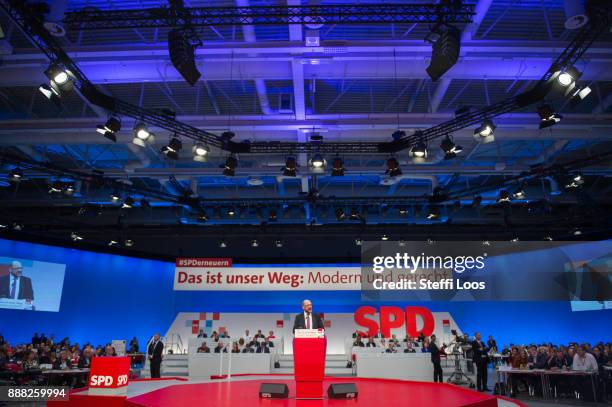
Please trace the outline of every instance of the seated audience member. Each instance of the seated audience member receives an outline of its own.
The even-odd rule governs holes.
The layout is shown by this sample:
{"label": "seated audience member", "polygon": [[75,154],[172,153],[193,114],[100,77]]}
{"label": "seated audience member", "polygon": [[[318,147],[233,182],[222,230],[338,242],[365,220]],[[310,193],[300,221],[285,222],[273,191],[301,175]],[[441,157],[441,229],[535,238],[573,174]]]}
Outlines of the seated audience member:
{"label": "seated audience member", "polygon": [[207,345],[206,342],[202,342],[201,346],[197,348],[197,353],[210,353],[210,349]]}
{"label": "seated audience member", "polygon": [[211,335],[211,337],[215,342],[219,342],[219,334],[215,331],[213,331]]}
{"label": "seated audience member", "polygon": [[198,334],[197,337],[198,338],[207,338],[207,334],[205,333],[203,329],[200,329]]}
{"label": "seated audience member", "polygon": [[361,336],[359,334],[355,339],[352,346],[357,347],[364,347],[365,345],[362,340]]}
{"label": "seated audience member", "polygon": [[242,349],[242,353],[254,353],[254,349],[252,345],[252,341],[251,343],[249,343]]}
{"label": "seated audience member", "polygon": [[240,349],[238,345],[238,342],[233,342],[232,347],[231,353],[240,353]]}
{"label": "seated audience member", "polygon": [[91,366],[92,351],[90,347],[86,347],[83,351],[82,356],[79,358],[78,363],[78,368],[82,369],[85,368],[90,368]]}
{"label": "seated audience member", "polygon": [[31,344],[34,345],[39,345],[40,343],[40,336],[39,338],[38,333],[34,333],[34,336],[32,337]]}
{"label": "seated audience member", "polygon": [[[591,354],[587,352],[587,345],[580,345],[576,351],[572,365],[572,370],[576,371],[591,372],[596,372],[599,370],[595,357]],[[591,377],[584,375],[586,376],[573,376],[573,388],[580,394],[580,398],[589,401],[594,401],[591,386]]]}
{"label": "seated audience member", "polygon": [[108,345],[105,347],[105,351],[103,356],[107,357],[111,357],[116,356],[116,353],[114,349],[111,345]]}
{"label": "seated audience member", "polygon": [[276,338],[273,331],[271,329],[269,332],[268,339],[274,339]]}
{"label": "seated audience member", "polygon": [[412,343],[413,347],[416,346],[417,346],[417,342],[415,341],[413,337],[406,335],[403,341],[404,342],[407,344],[410,343]]}
{"label": "seated audience member", "polygon": [[222,353],[227,353],[227,350],[224,346],[223,342],[218,342],[218,345],[215,347],[214,352],[215,353],[219,353],[224,352]]}
{"label": "seated audience member", "polygon": [[507,356],[510,355],[510,351],[511,352],[507,344],[505,344],[501,352],[501,353],[503,356]]}
{"label": "seated audience member", "polygon": [[261,342],[257,347],[256,353],[270,353],[270,349],[267,347],[266,342]]}
{"label": "seated audience member", "polygon": [[260,338],[265,339],[265,337],[263,333],[262,334],[261,330],[260,328],[254,336],[254,339],[258,339]]}
{"label": "seated audience member", "polygon": [[128,353],[132,353],[131,354],[140,352],[139,351],[139,344],[137,339],[135,335],[131,340],[129,344],[129,348]]}
{"label": "seated audience member", "polygon": [[599,372],[602,377],[604,376],[604,371],[603,367],[608,364],[609,361],[607,356],[604,354],[603,349],[601,346],[596,346],[595,348],[594,346],[592,353],[596,360],[599,368]]}
{"label": "seated audience member", "polygon": [[377,346],[375,342],[373,337],[369,337],[368,340],[368,341],[365,346],[366,347],[377,347]]}
{"label": "seated audience member", "polygon": [[406,348],[404,349],[404,353],[416,353],[416,351],[413,346],[413,342],[411,341],[410,341],[406,343]]}
{"label": "seated audience member", "polygon": [[[555,371],[556,370],[567,370],[568,368],[567,361],[563,352],[564,351],[560,348],[552,351],[554,356],[551,360],[550,356],[547,361],[547,369]],[[570,387],[570,384],[566,377],[558,375],[552,375],[549,377],[550,385],[556,390],[556,394],[560,395],[566,392],[564,390]]]}
{"label": "seated audience member", "polygon": [[239,349],[243,349],[246,343],[244,338],[240,338],[238,341],[238,345]]}
{"label": "seated audience member", "polygon": [[250,343],[253,339],[252,335],[251,335],[249,330],[247,329],[246,328],[244,338],[247,343]]}
{"label": "seated audience member", "polygon": [[357,338],[359,335],[359,331],[357,330],[352,333],[352,338]]}
{"label": "seated audience member", "polygon": [[396,346],[399,345],[399,341],[397,337],[396,338],[396,334],[392,334],[391,339],[390,337],[390,342],[394,342]]}
{"label": "seated audience member", "polygon": [[27,354],[26,358],[23,362],[23,369],[24,371],[33,370],[39,369],[39,362],[36,356],[37,356],[35,352],[31,350]]}
{"label": "seated audience member", "polygon": [[429,346],[430,348],[430,342],[429,338],[425,337],[422,343],[421,352],[424,353],[429,353],[430,351]]}
{"label": "seated audience member", "polygon": [[54,364],[53,365],[53,369],[58,370],[64,370],[71,369],[72,365],[68,357],[68,355],[66,351],[65,350],[60,352],[60,354],[59,359],[55,360]]}
{"label": "seated audience member", "polygon": [[228,331],[226,331],[228,330],[221,332],[219,336],[221,338],[230,338]]}
{"label": "seated audience member", "polygon": [[573,363],[574,357],[576,353],[575,351],[575,347],[572,345],[570,345],[567,350],[565,357],[566,358],[568,367],[571,369]]}
{"label": "seated audience member", "polygon": [[385,353],[397,353],[397,350],[395,348],[395,343],[393,342],[389,342],[387,349],[386,348]]}
{"label": "seated audience member", "polygon": [[[425,335],[421,332],[418,337],[417,341],[421,343],[425,343],[424,342],[426,338]],[[429,346],[429,341],[428,344]]]}

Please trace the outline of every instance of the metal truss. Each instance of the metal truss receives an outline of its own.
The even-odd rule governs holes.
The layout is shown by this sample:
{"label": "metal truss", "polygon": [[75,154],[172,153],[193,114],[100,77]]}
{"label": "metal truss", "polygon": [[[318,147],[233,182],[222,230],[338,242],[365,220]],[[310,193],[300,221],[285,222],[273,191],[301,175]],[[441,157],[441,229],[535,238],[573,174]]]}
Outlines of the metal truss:
{"label": "metal truss", "polygon": [[198,27],[229,25],[277,25],[319,23],[332,24],[345,24],[422,23],[436,23],[440,22],[449,24],[470,23],[474,14],[474,4],[463,4],[457,7],[437,4],[365,4],[361,5],[281,6],[223,7],[182,8],[177,10],[172,8],[156,8],[140,10],[85,10],[67,13],[63,23],[66,28],[74,30],[98,30],[103,29],[181,27],[185,26]]}

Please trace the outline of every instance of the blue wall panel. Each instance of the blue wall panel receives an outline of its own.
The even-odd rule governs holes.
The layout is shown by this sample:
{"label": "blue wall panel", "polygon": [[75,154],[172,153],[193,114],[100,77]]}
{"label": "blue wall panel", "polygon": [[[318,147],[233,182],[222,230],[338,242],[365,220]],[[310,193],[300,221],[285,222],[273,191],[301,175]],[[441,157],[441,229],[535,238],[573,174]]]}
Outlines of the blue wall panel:
{"label": "blue wall panel", "polygon": [[[68,336],[74,341],[104,343],[113,339],[130,338],[135,335],[143,342],[155,331],[165,332],[179,311],[260,312],[298,312],[302,298],[310,298],[320,312],[352,312],[362,304],[359,292],[348,291],[294,292],[174,292],[172,288],[175,264],[5,240],[0,239],[0,256],[14,257],[66,264],[66,274],[60,312],[13,311],[0,309],[0,333],[12,342],[21,342],[29,339],[33,332],[54,333],[58,339]],[[397,303],[393,305],[423,305],[434,311],[450,311],[461,328],[471,334],[478,330],[484,335],[494,334],[499,343],[555,342],[612,340],[612,310],[572,312],[568,302],[428,302],[424,303]]]}

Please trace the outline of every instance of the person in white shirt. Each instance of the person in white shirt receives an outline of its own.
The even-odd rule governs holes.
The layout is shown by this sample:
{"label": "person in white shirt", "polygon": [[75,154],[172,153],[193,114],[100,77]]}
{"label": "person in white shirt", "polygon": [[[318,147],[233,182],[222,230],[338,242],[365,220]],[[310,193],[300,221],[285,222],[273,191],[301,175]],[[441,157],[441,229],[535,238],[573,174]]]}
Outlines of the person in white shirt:
{"label": "person in white shirt", "polygon": [[246,343],[251,343],[253,339],[253,337],[248,329],[246,329],[245,332],[244,338]]}
{"label": "person in white shirt", "polygon": [[[591,372],[598,372],[598,365],[594,356],[587,352],[586,346],[582,345],[577,348],[577,352],[574,356],[572,366],[572,370],[576,371]],[[580,394],[580,398],[589,401],[596,401],[592,398],[596,396],[593,392],[591,384],[591,377],[587,375],[580,375],[572,378],[574,390]]]}

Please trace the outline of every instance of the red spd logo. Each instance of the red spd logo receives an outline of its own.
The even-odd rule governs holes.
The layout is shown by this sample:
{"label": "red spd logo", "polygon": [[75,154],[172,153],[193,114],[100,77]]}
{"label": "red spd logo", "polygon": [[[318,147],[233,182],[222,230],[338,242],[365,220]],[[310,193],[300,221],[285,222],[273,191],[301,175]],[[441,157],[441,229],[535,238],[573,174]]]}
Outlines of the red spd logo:
{"label": "red spd logo", "polygon": [[[413,306],[409,306],[404,309],[393,306],[384,306],[380,307],[379,318],[379,323],[374,319],[377,311],[376,308],[369,306],[362,306],[355,311],[354,315],[354,319],[357,325],[367,329],[367,332],[361,331],[363,335],[368,337],[373,336],[380,331],[384,337],[390,337],[392,328],[400,328],[405,325],[406,335],[413,337],[418,337],[421,332],[424,336],[429,336],[433,333],[435,326],[435,321],[432,313],[427,309],[423,307]],[[417,329],[418,323],[417,319],[422,320],[422,325],[421,329]]]}
{"label": "red spd logo", "polygon": [[128,383],[130,364],[130,357],[94,357],[92,360],[89,379],[89,386],[93,388],[117,388],[126,386]]}

